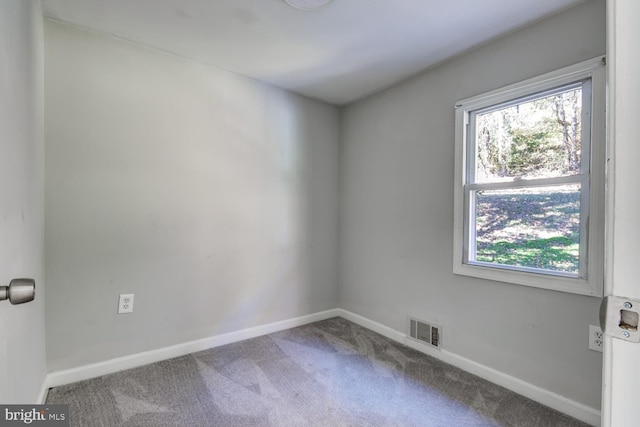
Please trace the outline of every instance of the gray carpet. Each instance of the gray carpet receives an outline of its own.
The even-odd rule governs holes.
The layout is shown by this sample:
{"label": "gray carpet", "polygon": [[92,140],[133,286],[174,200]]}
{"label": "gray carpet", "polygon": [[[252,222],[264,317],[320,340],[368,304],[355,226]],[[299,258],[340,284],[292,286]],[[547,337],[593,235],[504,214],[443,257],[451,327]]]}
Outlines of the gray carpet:
{"label": "gray carpet", "polygon": [[585,424],[486,381],[388,339],[342,318],[334,318],[312,324],[69,385],[51,389],[46,403],[70,403],[71,426],[395,426],[498,426],[577,427]]}

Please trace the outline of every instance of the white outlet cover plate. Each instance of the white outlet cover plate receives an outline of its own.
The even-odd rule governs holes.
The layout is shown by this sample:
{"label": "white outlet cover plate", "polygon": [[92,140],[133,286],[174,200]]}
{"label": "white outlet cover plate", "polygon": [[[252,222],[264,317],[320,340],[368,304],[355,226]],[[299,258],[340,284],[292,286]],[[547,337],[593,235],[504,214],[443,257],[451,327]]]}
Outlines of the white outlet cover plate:
{"label": "white outlet cover plate", "polygon": [[589,325],[589,349],[594,351],[603,352],[604,338],[604,334],[599,326]]}
{"label": "white outlet cover plate", "polygon": [[128,313],[132,313],[133,311],[134,298],[134,294],[120,294],[119,299],[118,314]]}

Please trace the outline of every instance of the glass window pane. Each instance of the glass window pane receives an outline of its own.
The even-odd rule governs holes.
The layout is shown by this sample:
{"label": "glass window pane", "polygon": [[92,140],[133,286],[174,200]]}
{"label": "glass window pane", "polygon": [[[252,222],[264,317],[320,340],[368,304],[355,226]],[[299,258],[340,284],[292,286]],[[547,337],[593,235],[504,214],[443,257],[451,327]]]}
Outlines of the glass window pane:
{"label": "glass window pane", "polygon": [[579,270],[580,232],[580,184],[563,185],[502,190],[475,191],[476,260],[499,265],[517,266],[577,274]]}
{"label": "glass window pane", "polygon": [[580,174],[581,143],[582,93],[581,87],[574,88],[517,104],[477,114],[475,119],[476,157],[475,162],[476,182],[495,182],[520,178],[543,178]]}

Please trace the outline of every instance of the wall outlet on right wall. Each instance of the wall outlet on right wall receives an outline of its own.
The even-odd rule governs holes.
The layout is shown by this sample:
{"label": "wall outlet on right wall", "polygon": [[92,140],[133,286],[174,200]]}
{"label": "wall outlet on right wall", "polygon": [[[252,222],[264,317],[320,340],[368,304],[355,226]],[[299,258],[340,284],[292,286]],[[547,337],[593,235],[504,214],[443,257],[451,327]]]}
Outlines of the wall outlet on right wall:
{"label": "wall outlet on right wall", "polygon": [[133,311],[134,298],[134,294],[120,294],[119,297],[118,314],[128,313],[132,313]]}
{"label": "wall outlet on right wall", "polygon": [[600,327],[593,325],[589,325],[589,349],[594,351],[603,352],[603,348],[604,342],[603,333]]}

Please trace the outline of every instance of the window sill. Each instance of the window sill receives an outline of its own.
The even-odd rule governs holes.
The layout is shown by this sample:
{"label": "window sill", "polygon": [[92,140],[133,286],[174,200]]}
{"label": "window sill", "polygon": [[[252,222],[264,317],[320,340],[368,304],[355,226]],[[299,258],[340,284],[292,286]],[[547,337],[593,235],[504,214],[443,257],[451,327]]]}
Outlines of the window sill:
{"label": "window sill", "polygon": [[507,283],[539,288],[556,291],[596,297],[602,297],[602,284],[597,285],[581,278],[566,277],[559,275],[526,272],[480,265],[465,264],[454,265],[454,274]]}

